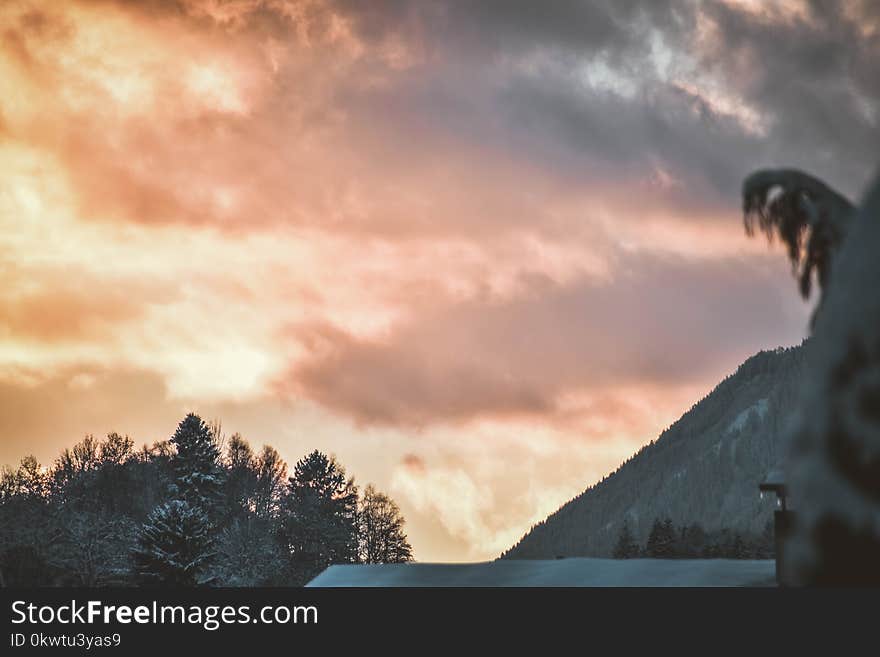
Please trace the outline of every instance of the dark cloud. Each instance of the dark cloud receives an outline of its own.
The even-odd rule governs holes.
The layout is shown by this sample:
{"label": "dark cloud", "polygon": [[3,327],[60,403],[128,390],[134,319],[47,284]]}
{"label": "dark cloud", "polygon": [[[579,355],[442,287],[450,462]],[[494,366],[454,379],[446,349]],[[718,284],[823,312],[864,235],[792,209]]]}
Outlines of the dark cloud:
{"label": "dark cloud", "polygon": [[626,98],[609,92],[585,94],[566,85],[564,79],[518,80],[505,91],[505,111],[511,126],[521,126],[517,141],[565,178],[580,177],[582,184],[627,184],[651,175],[653,167],[660,166],[680,184],[679,197],[667,199],[675,210],[698,209],[714,212],[732,205],[741,180],[748,167],[746,163],[761,147],[758,139],[743,132],[742,128],[733,118],[717,115],[702,98],[679,88],[650,83],[639,89],[635,98]]}
{"label": "dark cloud", "polygon": [[[880,76],[876,75],[880,54],[876,11],[869,3],[849,4],[850,14],[814,2],[807,16],[747,12],[724,3],[570,2],[548,5],[526,2],[427,4],[429,3],[338,3],[353,16],[362,36],[376,42],[394,33],[429,42],[431,55],[418,67],[397,78],[395,84],[365,97],[343,96],[347,105],[369,113],[381,130],[383,112],[395,130],[411,130],[414,137],[437,131],[541,165],[561,178],[596,184],[648,176],[658,163],[687,190],[672,207],[716,210],[731,205],[743,177],[760,166],[787,164],[814,171],[852,195],[859,193],[876,162],[880,136]],[[666,79],[658,75],[652,39],[659,43],[677,66],[685,57],[713,82],[708,89],[683,88],[689,77]],[[601,61],[612,73],[608,85],[628,85],[626,94],[584,83],[582,68]]]}
{"label": "dark cloud", "polygon": [[436,2],[332,0],[329,4],[337,11],[354,21],[359,34],[370,42],[379,42],[391,35],[415,34],[433,50],[482,55],[519,54],[537,49],[585,53],[604,51],[612,55],[628,48],[642,50],[646,45],[643,38],[645,26],[654,26],[676,32],[687,28],[691,17],[674,2],[666,0],[597,0],[590,2],[579,0],[562,0],[551,5],[522,0],[491,0],[484,2]]}
{"label": "dark cloud", "polygon": [[851,195],[859,194],[877,162],[880,142],[880,78],[877,74],[880,58],[880,20],[875,2],[841,4],[809,2],[806,15],[774,20],[760,19],[719,2],[706,3],[703,10],[714,26],[713,38],[699,54],[702,65],[720,72],[733,88],[747,101],[754,104],[773,122],[761,152],[762,156],[775,162],[795,165],[815,171],[838,184]]}

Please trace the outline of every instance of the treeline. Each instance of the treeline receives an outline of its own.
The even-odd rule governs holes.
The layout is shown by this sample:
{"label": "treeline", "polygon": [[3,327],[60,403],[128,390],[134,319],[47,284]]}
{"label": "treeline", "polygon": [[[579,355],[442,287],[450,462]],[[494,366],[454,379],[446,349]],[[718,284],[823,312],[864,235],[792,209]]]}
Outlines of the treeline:
{"label": "treeline", "polygon": [[403,530],[404,519],[394,501],[370,485],[361,492],[335,459],[315,450],[296,463],[292,475],[276,449],[266,445],[257,453],[238,433],[225,440],[218,426],[210,426],[193,413],[182,420],[171,439],[136,450],[132,439],[112,432],[101,442],[90,436],[62,454],[49,469],[41,467],[33,457],[24,458],[17,469],[5,468],[0,479],[0,585],[17,586],[77,585],[82,586],[247,586],[302,585],[333,563],[384,563],[412,561],[412,549]]}
{"label": "treeline", "polygon": [[676,527],[670,518],[662,520],[655,519],[645,545],[640,545],[635,539],[627,522],[623,523],[611,556],[618,559],[641,558],[692,558],[759,559],[772,559],[775,555],[775,546],[772,526],[767,522],[763,531],[758,534],[735,531],[726,528],[708,533],[699,523]]}

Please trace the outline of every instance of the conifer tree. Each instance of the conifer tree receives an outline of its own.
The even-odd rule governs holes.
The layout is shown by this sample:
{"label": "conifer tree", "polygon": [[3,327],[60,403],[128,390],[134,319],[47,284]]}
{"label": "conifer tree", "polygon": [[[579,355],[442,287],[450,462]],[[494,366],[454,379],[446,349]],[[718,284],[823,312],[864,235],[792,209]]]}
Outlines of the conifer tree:
{"label": "conifer tree", "polygon": [[706,541],[706,533],[702,526],[698,523],[691,523],[689,526],[683,529],[682,538],[682,555],[691,558],[699,557],[703,555]]}
{"label": "conifer tree", "polygon": [[141,528],[132,557],[136,576],[145,584],[177,586],[193,586],[211,581],[206,571],[214,558],[214,540],[225,478],[220,462],[220,453],[214,433],[202,419],[190,412],[180,423],[170,441],[177,449],[170,462],[175,480],[171,486],[173,500],[155,508]]}
{"label": "conifer tree", "polygon": [[214,513],[222,495],[224,472],[220,464],[220,451],[213,433],[209,426],[197,415],[190,413],[180,423],[171,440],[177,451],[172,460],[175,481],[172,492],[175,497],[203,510],[210,518]]}
{"label": "conifer tree", "polygon": [[746,559],[750,558],[750,550],[748,545],[741,533],[736,532],[733,537],[731,558],[738,559]]}
{"label": "conifer tree", "polygon": [[668,518],[661,522],[659,519],[655,519],[650,533],[646,547],[646,552],[650,558],[670,558],[674,555],[675,531],[671,519]]}
{"label": "conifer tree", "polygon": [[350,563],[357,560],[357,490],[352,479],[347,479],[344,468],[334,459],[316,450],[297,463],[282,504],[282,539],[286,546],[290,560],[290,576],[293,583],[306,583],[330,564],[339,563]]}
{"label": "conifer tree", "polygon": [[639,548],[631,531],[627,520],[624,520],[613,553],[613,557],[617,559],[627,559],[639,557]]}
{"label": "conifer tree", "polygon": [[214,556],[211,524],[203,511],[182,500],[174,500],[156,508],[150,515],[138,534],[136,546],[132,553],[135,573],[144,585],[189,587],[211,583],[211,579],[207,573]]}

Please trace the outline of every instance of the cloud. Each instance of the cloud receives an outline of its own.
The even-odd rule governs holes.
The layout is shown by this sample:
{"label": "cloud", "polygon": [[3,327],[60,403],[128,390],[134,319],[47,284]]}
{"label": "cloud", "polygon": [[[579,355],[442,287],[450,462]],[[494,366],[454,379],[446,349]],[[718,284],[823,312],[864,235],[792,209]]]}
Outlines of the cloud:
{"label": "cloud", "polygon": [[413,472],[418,473],[424,472],[426,470],[426,466],[424,460],[415,454],[406,453],[401,460],[402,465],[407,469]]}
{"label": "cloud", "polygon": [[0,334],[7,339],[19,340],[26,343],[84,342],[111,340],[114,332],[126,324],[134,322],[144,317],[150,304],[170,301],[174,295],[172,290],[132,280],[113,283],[96,277],[71,279],[51,271],[31,272],[26,276],[22,273],[7,272],[5,279],[6,287],[0,294]]}
{"label": "cloud", "polygon": [[874,73],[880,54],[880,45],[876,37],[880,18],[872,2],[850,2],[837,9],[822,3],[791,3],[800,7],[800,11],[790,14],[780,12],[754,13],[743,12],[734,5],[721,2],[707,3],[703,13],[705,38],[701,40],[700,64],[719,73],[745,100],[758,108],[773,123],[764,148],[764,157],[810,169],[838,183],[850,194],[859,194],[877,161],[880,86]]}
{"label": "cloud", "polygon": [[108,372],[95,369],[74,368],[50,377],[39,376],[25,383],[21,377],[0,377],[0,452],[0,464],[16,464],[24,455],[35,454],[43,464],[50,464],[63,448],[71,446],[87,434],[101,435],[113,431],[132,436],[142,444],[169,437],[173,431],[173,415],[167,418],[168,404],[160,377],[137,371]]}
{"label": "cloud", "polygon": [[[856,194],[874,162],[879,91],[870,72],[878,52],[867,26],[876,21],[868,5],[853,3],[848,12],[754,12],[726,3],[561,3],[549,12],[535,11],[532,3],[340,3],[278,2],[226,5],[199,2],[85,3],[80,10],[10,12],[7,31],[28,75],[19,87],[32,106],[53,107],[51,125],[26,111],[8,113],[8,130],[61,157],[84,219],[149,223],[183,223],[236,232],[283,225],[383,238],[522,230],[544,198],[523,204],[524,193],[613,195],[657,174],[678,182],[655,200],[700,222],[730,206],[743,176],[760,163],[787,163],[814,169]],[[96,63],[92,43],[116,55]],[[546,231],[544,220],[529,222],[529,231]]]}
{"label": "cloud", "polygon": [[366,422],[422,425],[437,421],[455,421],[477,416],[536,415],[550,418],[559,413],[563,395],[638,383],[684,385],[730,367],[763,345],[773,344],[798,331],[805,318],[805,309],[778,287],[781,269],[760,259],[749,261],[694,262],[678,258],[658,258],[642,255],[622,258],[616,265],[617,275],[608,283],[581,279],[561,287],[541,278],[531,282],[529,292],[498,304],[471,301],[427,312],[384,337],[365,340],[337,333],[327,335],[330,347],[291,371],[289,382],[296,392]]}

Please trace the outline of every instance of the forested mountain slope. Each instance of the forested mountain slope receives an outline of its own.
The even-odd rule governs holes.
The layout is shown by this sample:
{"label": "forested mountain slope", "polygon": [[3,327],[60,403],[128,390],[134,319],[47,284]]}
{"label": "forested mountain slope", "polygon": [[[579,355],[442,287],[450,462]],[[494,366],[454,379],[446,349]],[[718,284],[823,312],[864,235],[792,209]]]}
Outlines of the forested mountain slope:
{"label": "forested mountain slope", "polygon": [[532,529],[501,558],[552,558],[560,556],[610,556],[625,518],[638,543],[644,545],[655,518],[671,518],[677,527],[697,523],[710,532],[727,528],[736,532],[760,533],[772,517],[775,501],[759,497],[758,484],[770,471],[779,467],[786,452],[783,435],[799,394],[807,344],[799,347],[763,351],[750,358],[663,433],[620,466],[618,470],[570,501]]}

